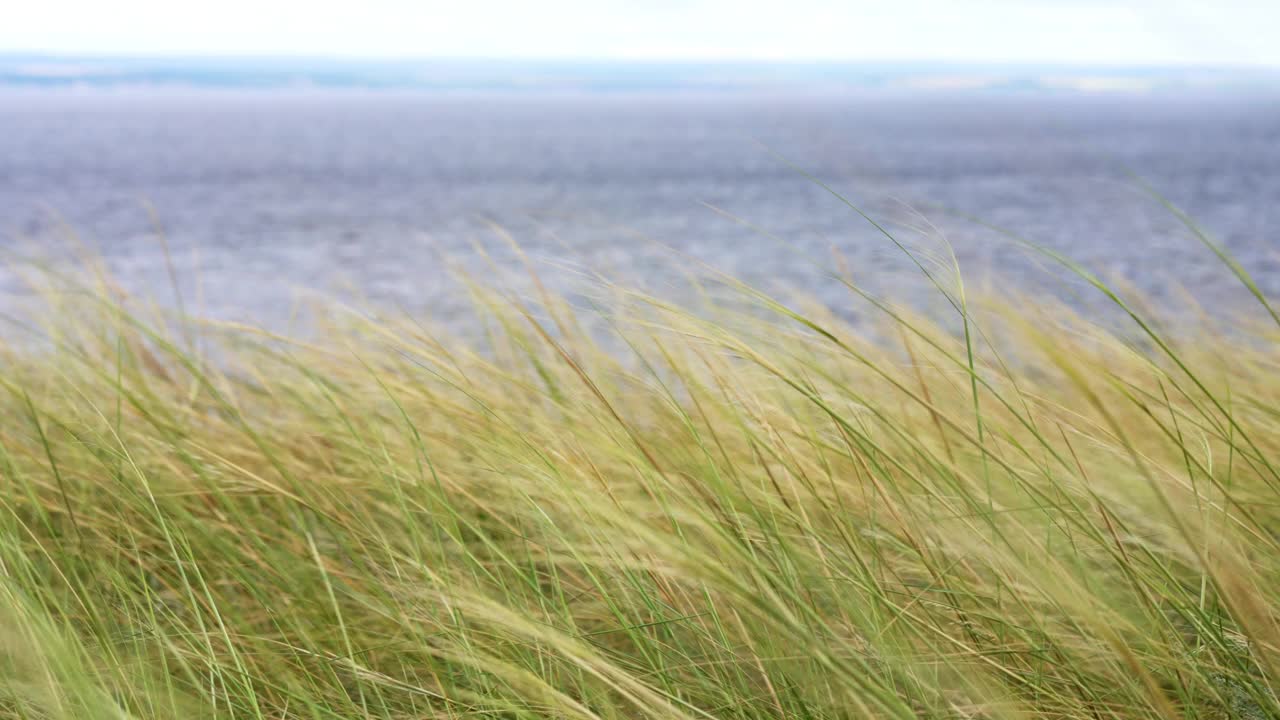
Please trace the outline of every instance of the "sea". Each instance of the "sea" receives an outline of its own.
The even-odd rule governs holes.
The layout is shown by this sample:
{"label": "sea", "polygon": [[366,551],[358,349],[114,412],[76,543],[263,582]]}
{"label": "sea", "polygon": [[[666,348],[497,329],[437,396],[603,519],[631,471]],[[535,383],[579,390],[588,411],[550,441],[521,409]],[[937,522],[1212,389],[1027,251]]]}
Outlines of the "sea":
{"label": "sea", "polygon": [[439,323],[462,323],[468,302],[461,275],[521,297],[530,292],[529,267],[555,290],[585,303],[607,283],[678,296],[693,278],[738,278],[780,295],[818,301],[854,318],[856,298],[832,275],[843,272],[868,293],[900,302],[924,302],[962,277],[969,291],[1045,292],[1069,299],[1089,289],[1065,276],[1066,260],[1142,295],[1223,308],[1248,303],[1239,282],[1197,233],[1227,250],[1265,291],[1280,297],[1280,91],[989,93],[954,90],[882,91],[446,91],[334,88],[174,88],[53,87],[0,89],[0,304],[30,292],[19,266],[35,256],[62,269],[99,257],[131,294],[209,316],[283,327],[316,297],[411,314]]}

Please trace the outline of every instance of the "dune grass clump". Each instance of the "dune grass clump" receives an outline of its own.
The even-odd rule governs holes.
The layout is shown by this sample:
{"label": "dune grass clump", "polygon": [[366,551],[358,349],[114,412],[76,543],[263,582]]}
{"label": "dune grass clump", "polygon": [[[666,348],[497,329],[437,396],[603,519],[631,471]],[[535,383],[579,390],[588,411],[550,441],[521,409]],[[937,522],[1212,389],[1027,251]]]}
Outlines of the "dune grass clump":
{"label": "dune grass clump", "polygon": [[958,313],[944,327],[850,288],[850,299],[880,319],[851,326],[823,309],[801,311],[741,285],[735,302],[696,312],[614,286],[590,313],[543,295],[536,312],[501,294],[474,287],[482,340],[449,340],[417,323],[344,314],[301,340],[228,324],[155,321],[105,283],[59,283],[39,318],[40,340],[5,346],[0,364],[0,718],[1064,718],[1266,718],[1280,715],[1280,326],[1264,321],[1187,319],[1168,326],[1112,295],[1125,326],[1109,329],[1048,301],[946,294]]}

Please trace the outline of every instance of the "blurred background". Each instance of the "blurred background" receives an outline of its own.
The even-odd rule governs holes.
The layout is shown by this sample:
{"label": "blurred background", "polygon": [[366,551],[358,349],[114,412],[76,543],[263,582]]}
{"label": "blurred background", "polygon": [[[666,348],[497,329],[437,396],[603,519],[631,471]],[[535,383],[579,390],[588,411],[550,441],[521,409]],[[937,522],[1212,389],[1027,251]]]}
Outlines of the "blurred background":
{"label": "blurred background", "polygon": [[[12,257],[40,251],[69,259],[81,246],[101,255],[129,289],[166,301],[171,265],[191,311],[285,326],[299,300],[313,293],[364,298],[450,323],[465,304],[448,265],[521,288],[512,237],[558,290],[574,293],[587,270],[659,292],[678,292],[678,272],[702,264],[785,293],[800,289],[838,308],[848,295],[826,276],[839,263],[872,291],[911,296],[921,284],[913,263],[850,206],[868,213],[912,249],[945,260],[953,250],[970,282],[1009,281],[1028,291],[1049,287],[1048,274],[1009,235],[1043,244],[1158,297],[1187,290],[1207,306],[1228,305],[1239,291],[1230,275],[1146,186],[1185,210],[1238,257],[1270,293],[1280,292],[1280,42],[1280,3],[1261,0],[933,0],[873,1],[583,0],[371,1],[358,5],[279,0],[219,2],[47,0],[7,9],[0,31],[0,249]],[[22,282],[0,270],[0,295],[22,296]]]}

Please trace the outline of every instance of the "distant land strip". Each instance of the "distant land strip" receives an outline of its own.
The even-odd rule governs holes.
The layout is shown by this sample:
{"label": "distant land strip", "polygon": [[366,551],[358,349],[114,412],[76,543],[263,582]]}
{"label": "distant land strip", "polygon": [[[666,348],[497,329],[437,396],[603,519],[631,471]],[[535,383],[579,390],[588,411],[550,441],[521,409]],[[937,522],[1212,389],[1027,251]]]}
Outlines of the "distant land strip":
{"label": "distant land strip", "polygon": [[692,91],[696,92],[890,90],[979,91],[1011,93],[1245,91],[1280,90],[1280,68],[1214,67],[1113,67],[931,63],[699,61],[451,60],[358,60],[316,58],[63,56],[31,53],[0,55],[0,87],[91,87],[298,88],[409,89],[443,91],[580,91],[603,92]]}

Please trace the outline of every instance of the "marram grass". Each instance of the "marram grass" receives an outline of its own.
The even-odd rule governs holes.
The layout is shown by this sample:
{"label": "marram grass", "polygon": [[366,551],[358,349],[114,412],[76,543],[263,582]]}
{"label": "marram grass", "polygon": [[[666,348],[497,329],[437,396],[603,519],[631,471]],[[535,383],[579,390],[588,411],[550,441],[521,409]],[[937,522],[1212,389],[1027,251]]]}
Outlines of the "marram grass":
{"label": "marram grass", "polygon": [[231,325],[185,322],[170,331],[103,282],[54,281],[45,306],[0,354],[0,718],[102,718],[1262,718],[1280,715],[1280,326],[1183,317],[1169,326],[1113,296],[1124,325],[1110,331],[1044,299],[949,297],[958,312],[945,329],[856,291],[849,298],[881,319],[850,326],[824,310],[799,310],[737,285],[737,302],[692,312],[615,286],[591,313],[543,295],[537,309],[474,287],[481,342],[446,340],[414,322],[344,316],[296,340]]}

